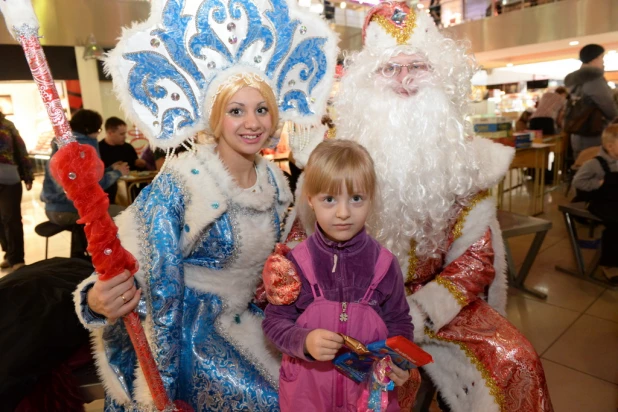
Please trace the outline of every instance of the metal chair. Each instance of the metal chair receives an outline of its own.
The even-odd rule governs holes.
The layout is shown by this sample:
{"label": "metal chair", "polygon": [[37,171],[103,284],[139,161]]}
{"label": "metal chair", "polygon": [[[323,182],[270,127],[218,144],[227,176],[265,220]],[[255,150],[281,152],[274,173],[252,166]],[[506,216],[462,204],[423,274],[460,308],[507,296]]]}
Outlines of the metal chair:
{"label": "metal chair", "polygon": [[73,228],[73,225],[65,226],[61,226],[53,223],[49,221],[38,224],[35,228],[35,232],[40,236],[45,237],[46,241],[45,246],[45,259],[49,258],[48,257],[48,242],[50,237],[54,236],[59,233],[66,230],[72,232]]}

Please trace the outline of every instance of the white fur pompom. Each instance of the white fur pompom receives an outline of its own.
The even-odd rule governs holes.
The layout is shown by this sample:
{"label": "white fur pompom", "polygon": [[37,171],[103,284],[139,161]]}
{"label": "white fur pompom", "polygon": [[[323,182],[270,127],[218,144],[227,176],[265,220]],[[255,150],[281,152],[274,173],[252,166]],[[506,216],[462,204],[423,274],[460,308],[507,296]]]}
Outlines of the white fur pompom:
{"label": "white fur pompom", "polygon": [[36,34],[39,28],[39,23],[34,11],[30,0],[0,0],[0,10],[4,17],[7,26],[13,37],[17,39],[21,34]]}

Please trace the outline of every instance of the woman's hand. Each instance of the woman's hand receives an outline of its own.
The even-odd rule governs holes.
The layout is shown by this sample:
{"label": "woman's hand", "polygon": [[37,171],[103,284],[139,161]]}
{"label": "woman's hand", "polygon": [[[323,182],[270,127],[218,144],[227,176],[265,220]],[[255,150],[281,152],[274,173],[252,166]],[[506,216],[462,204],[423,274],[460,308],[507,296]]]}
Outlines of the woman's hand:
{"label": "woman's hand", "polygon": [[343,344],[343,339],[339,334],[323,329],[314,329],[307,335],[304,346],[305,352],[311,355],[315,360],[322,361],[329,361],[333,359]]}
{"label": "woman's hand", "polygon": [[389,378],[394,382],[396,386],[401,386],[408,380],[410,375],[409,371],[404,370],[400,368],[392,362],[390,362],[391,372],[387,374]]}
{"label": "woman's hand", "polygon": [[90,309],[95,312],[106,317],[110,322],[129,313],[134,310],[138,303],[142,292],[136,288],[134,280],[129,271],[125,269],[124,273],[118,275],[106,281],[97,280],[87,294],[87,303]]}

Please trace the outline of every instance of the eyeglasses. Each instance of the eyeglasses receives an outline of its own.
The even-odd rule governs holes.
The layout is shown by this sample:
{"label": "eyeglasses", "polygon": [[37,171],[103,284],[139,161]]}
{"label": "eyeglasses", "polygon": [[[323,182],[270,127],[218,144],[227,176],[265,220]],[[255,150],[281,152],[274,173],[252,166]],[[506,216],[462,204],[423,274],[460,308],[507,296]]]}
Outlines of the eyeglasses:
{"label": "eyeglasses", "polygon": [[417,73],[421,72],[428,71],[430,68],[429,64],[422,62],[411,62],[413,63],[406,64],[388,63],[378,69],[379,73],[388,78],[394,77],[400,74],[403,68],[407,69],[408,73]]}

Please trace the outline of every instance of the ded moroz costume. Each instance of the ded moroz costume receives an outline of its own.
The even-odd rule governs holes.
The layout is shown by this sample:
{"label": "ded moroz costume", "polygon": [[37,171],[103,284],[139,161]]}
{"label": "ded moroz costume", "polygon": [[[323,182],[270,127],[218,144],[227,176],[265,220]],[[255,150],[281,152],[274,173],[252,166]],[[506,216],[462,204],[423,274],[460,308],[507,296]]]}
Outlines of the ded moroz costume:
{"label": "ded moroz costume", "polygon": [[[335,102],[337,138],[354,140],[366,147],[374,159],[380,189],[374,213],[368,220],[369,232],[398,258],[406,284],[416,343],[433,356],[434,363],[423,367],[453,412],[490,411],[551,411],[552,407],[541,362],[532,345],[505,317],[507,283],[504,245],[496,215],[496,203],[487,191],[498,183],[507,171],[514,153],[513,149],[481,138],[473,137],[465,116],[475,63],[463,44],[444,37],[425,13],[412,11],[405,3],[383,2],[368,12],[363,30],[364,49],[349,57]],[[297,209],[302,225],[295,224],[289,240],[298,240],[301,226],[312,232],[314,219],[310,210],[299,200]],[[402,410],[409,410],[412,399],[405,399],[405,391],[399,391]]]}

